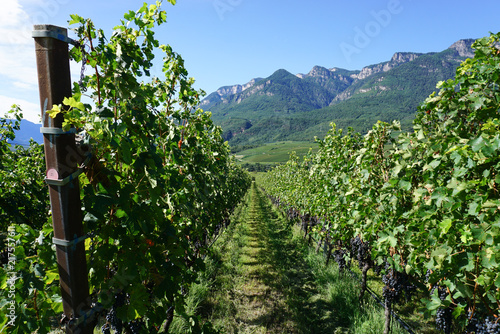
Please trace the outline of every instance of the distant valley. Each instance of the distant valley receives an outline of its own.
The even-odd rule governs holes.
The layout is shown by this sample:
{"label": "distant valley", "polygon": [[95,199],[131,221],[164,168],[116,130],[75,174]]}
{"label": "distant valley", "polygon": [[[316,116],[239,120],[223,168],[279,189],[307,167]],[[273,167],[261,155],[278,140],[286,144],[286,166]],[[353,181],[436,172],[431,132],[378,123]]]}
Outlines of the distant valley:
{"label": "distant valley", "polygon": [[457,67],[464,60],[474,55],[471,46],[474,40],[466,39],[455,43],[444,51],[429,53],[396,52],[388,62],[367,66],[357,71],[316,66],[307,74],[293,74],[283,69],[278,70],[267,78],[255,78],[246,84],[222,87],[209,95],[202,101],[200,107],[207,111],[211,111],[216,124],[222,126],[225,138],[233,147],[253,145],[282,141],[312,141],[315,136],[322,138],[330,128],[330,123],[335,122],[339,128],[352,127],[363,134],[379,120],[384,121],[400,120],[405,129],[409,130],[418,105],[435,90],[437,82],[453,78]]}

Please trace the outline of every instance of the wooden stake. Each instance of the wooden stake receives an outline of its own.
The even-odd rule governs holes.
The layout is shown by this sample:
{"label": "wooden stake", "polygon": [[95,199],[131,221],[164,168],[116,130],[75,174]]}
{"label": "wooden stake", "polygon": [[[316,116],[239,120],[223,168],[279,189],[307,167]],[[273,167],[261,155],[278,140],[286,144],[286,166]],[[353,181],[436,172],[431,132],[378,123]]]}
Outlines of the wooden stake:
{"label": "wooden stake", "polygon": [[[59,114],[54,120],[45,111],[51,110],[53,105],[62,104],[64,98],[72,96],[69,62],[68,42],[66,29],[50,25],[35,25],[33,33],[35,45],[40,97],[43,125],[45,154],[54,232],[54,241],[56,248],[64,312],[66,319],[80,319],[90,307],[87,267],[86,263],[84,242],[74,242],[83,236],[82,215],[78,177],[72,178],[83,158],[76,147],[74,134],[62,133],[63,116]],[[87,322],[77,329],[67,325],[66,333],[92,333],[94,325]],[[61,181],[65,179],[69,182],[63,185]]]}

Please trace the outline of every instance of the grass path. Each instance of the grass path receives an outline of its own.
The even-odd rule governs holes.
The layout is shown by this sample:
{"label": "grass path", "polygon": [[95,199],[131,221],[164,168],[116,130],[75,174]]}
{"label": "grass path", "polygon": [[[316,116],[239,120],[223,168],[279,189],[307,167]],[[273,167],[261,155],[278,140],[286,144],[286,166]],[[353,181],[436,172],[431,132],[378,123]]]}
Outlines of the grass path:
{"label": "grass path", "polygon": [[290,226],[284,224],[283,219],[274,211],[265,197],[254,184],[249,194],[247,205],[239,215],[240,222],[235,222],[236,227],[227,248],[227,252],[223,252],[221,260],[225,268],[219,272],[218,280],[223,282],[213,302],[218,307],[226,309],[220,313],[222,319],[211,319],[215,326],[224,328],[227,333],[326,333],[324,325],[316,315],[330,312],[320,299],[313,300],[309,297],[318,294],[311,271],[304,261],[302,250],[292,238]]}
{"label": "grass path", "polygon": [[235,322],[242,333],[253,333],[284,332],[286,327],[287,309],[281,288],[276,289],[275,285],[280,279],[280,271],[273,265],[272,256],[273,252],[269,229],[275,221],[269,210],[263,207],[263,202],[253,186],[246,224],[245,241],[240,254],[239,279],[233,290],[236,308]]}
{"label": "grass path", "polygon": [[[369,303],[361,309],[358,299],[359,287],[350,277],[339,275],[336,266],[325,266],[323,256],[316,253],[303,239],[298,230],[292,226],[271,206],[270,202],[254,183],[248,194],[244,205],[240,206],[230,226],[218,242],[213,254],[207,258],[207,270],[201,279],[200,286],[192,290],[198,291],[198,297],[193,297],[194,302],[190,309],[209,321],[223,333],[375,333],[382,333],[383,323],[383,310],[378,310]],[[395,329],[394,334],[403,332]]]}

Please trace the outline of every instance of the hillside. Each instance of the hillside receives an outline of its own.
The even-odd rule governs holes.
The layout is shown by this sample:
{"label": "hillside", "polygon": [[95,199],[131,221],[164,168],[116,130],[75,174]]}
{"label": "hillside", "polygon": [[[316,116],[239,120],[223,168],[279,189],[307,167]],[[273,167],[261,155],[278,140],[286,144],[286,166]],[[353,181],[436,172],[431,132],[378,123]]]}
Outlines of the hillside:
{"label": "hillside", "polygon": [[40,132],[41,124],[33,123],[27,120],[23,119],[21,121],[20,130],[15,131],[15,139],[11,143],[14,145],[28,146],[31,139],[42,145],[43,141],[43,136]]}
{"label": "hillside", "polygon": [[356,71],[316,66],[307,74],[293,74],[283,69],[278,70],[267,78],[257,78],[244,85],[226,86],[207,96],[199,106],[205,110],[211,111],[215,122],[223,127],[225,139],[232,145],[245,145],[288,140],[312,140],[315,136],[322,137],[328,130],[332,121],[342,128],[352,126],[356,131],[365,132],[378,120],[387,121],[400,120],[405,128],[409,129],[417,107],[428,95],[435,91],[436,83],[454,77],[457,66],[468,57],[474,56],[471,47],[474,40],[469,39],[456,42],[445,51],[422,54],[407,52],[396,52],[389,61],[368,66]]}

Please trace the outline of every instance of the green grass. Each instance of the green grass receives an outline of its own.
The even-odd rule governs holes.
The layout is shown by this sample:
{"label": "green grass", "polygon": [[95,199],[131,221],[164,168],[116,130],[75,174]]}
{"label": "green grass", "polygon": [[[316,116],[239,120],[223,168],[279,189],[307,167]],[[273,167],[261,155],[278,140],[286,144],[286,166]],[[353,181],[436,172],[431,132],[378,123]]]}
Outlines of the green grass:
{"label": "green grass", "polygon": [[[211,256],[206,259],[207,271],[200,276],[200,284],[207,284],[205,288],[190,289],[199,296],[203,295],[205,299],[193,298],[194,308],[188,304],[187,310],[193,311],[222,332],[229,333],[382,333],[384,324],[384,310],[368,298],[360,305],[358,298],[360,285],[350,277],[339,273],[336,265],[325,266],[325,260],[322,254],[318,254],[305,241],[296,227],[290,225],[283,216],[272,207],[268,199],[254,186],[246,198],[245,203],[237,209],[229,227],[216,244]],[[405,332],[395,326],[392,333],[396,334]]]}
{"label": "green grass", "polygon": [[236,154],[235,155],[238,161],[242,163],[259,163],[263,164],[284,163],[289,160],[290,152],[295,151],[300,156],[306,155],[312,147],[314,153],[318,148],[318,144],[313,142],[308,142],[286,141],[284,142],[269,143],[259,147],[241,151]]}

